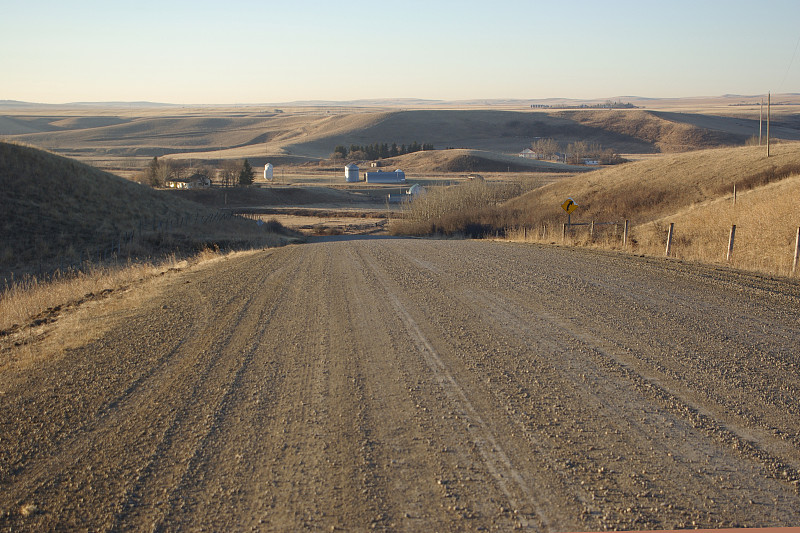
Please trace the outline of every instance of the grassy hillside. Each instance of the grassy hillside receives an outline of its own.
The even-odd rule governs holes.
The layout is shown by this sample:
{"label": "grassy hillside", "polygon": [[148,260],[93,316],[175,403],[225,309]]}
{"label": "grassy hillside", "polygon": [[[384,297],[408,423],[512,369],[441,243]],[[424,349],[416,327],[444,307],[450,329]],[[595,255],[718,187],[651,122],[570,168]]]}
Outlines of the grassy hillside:
{"label": "grassy hillside", "polygon": [[664,254],[667,229],[670,223],[674,223],[674,234],[672,252],[675,257],[710,262],[726,262],[729,238],[732,225],[737,225],[733,253],[730,264],[735,267],[785,275],[791,271],[796,236],[800,221],[798,202],[800,195],[800,171],[791,177],[738,194],[736,203],[729,197],[723,197],[684,209],[680,211],[634,228],[631,235],[639,252],[655,255]]}
{"label": "grassy hillside", "polygon": [[[756,132],[758,125],[751,120],[738,120],[727,117],[716,117],[697,120],[700,115],[656,112],[640,110],[631,110],[612,112],[606,110],[570,111],[559,114],[585,127],[597,131],[596,136],[603,138],[602,132],[612,133],[646,143],[652,147],[653,151],[665,153],[678,152],[730,145],[741,145]],[[626,152],[638,152],[633,149]]]}
{"label": "grassy hillside", "polygon": [[748,147],[706,150],[664,156],[655,159],[611,167],[557,182],[533,191],[508,203],[506,208],[520,223],[535,224],[545,221],[565,221],[566,216],[560,205],[570,196],[580,208],[572,215],[573,221],[630,220],[636,223],[648,222],[680,211],[693,205],[732,195],[734,183],[739,192],[800,173],[800,143],[784,143],[772,147],[772,156],[767,159],[765,148]]}
{"label": "grassy hillside", "polygon": [[213,243],[234,246],[259,237],[258,228],[253,222],[241,220],[220,221],[219,211],[131,182],[75,161],[34,148],[0,142],[0,222],[3,238],[0,248],[0,278],[5,279],[12,274],[18,277],[27,273],[46,273],[65,266],[109,256],[113,247],[123,256],[153,256],[175,251],[188,252]]}
{"label": "grassy hillside", "polygon": [[451,172],[465,173],[478,172],[505,172],[509,171],[526,172],[586,172],[588,167],[559,164],[551,162],[526,159],[515,156],[509,156],[481,150],[451,149],[445,150],[423,151],[383,160],[384,166],[391,168],[400,168],[406,171],[442,173]]}
{"label": "grassy hillside", "polygon": [[[784,143],[772,147],[772,156],[767,159],[765,147],[715,149],[663,156],[650,160],[620,165],[559,180],[497,205],[501,191],[490,184],[474,183],[432,190],[424,199],[415,201],[407,207],[403,218],[394,222],[392,232],[399,234],[460,233],[475,236],[502,233],[515,240],[584,245],[616,249],[622,248],[621,232],[625,219],[630,221],[631,231],[627,249],[636,253],[664,255],[668,224],[675,223],[672,257],[709,262],[725,261],[731,225],[737,225],[735,248],[731,266],[782,275],[790,273],[796,234],[800,221],[797,199],[800,195],[800,143]],[[619,226],[597,225],[593,237],[589,236],[589,226],[573,226],[566,239],[562,241],[562,226],[568,219],[561,205],[570,196],[579,207],[571,216],[572,223],[619,222]],[[733,185],[737,188],[737,203],[733,203]]]}
{"label": "grassy hillside", "polygon": [[[75,116],[55,115],[0,115],[0,133],[12,140],[30,143],[76,157],[148,157],[172,154],[177,157],[214,159],[273,156],[294,156],[320,159],[328,157],[336,145],[425,142],[434,144],[438,149],[459,148],[514,154],[526,147],[537,137],[553,138],[564,144],[578,141],[597,142],[620,153],[647,153],[670,152],[743,144],[746,139],[758,133],[758,112],[742,110],[738,116],[704,113],[671,113],[643,110],[506,111],[479,109],[462,110],[354,111],[309,109],[278,112],[254,108],[191,110],[171,108],[156,113],[131,110],[123,113]],[[800,141],[796,116],[784,110],[784,117],[774,117],[773,137]]]}
{"label": "grassy hillside", "polygon": [[[800,193],[800,142],[775,145],[768,159],[764,147],[705,150],[623,165],[553,183],[508,202],[496,217],[508,226],[524,226],[533,229],[525,233],[530,241],[561,242],[562,225],[567,217],[560,204],[571,196],[580,207],[572,214],[572,222],[631,221],[631,231],[628,249],[638,253],[664,255],[668,226],[675,223],[671,255],[678,258],[708,262],[726,262],[728,240],[732,224],[737,226],[734,253],[730,262],[733,267],[787,276],[790,272],[797,229],[800,225],[800,209],[796,206]],[[620,235],[607,226],[599,227],[593,241],[589,242],[588,227],[574,228],[568,239],[571,243],[614,248],[621,248]],[[733,202],[733,185],[737,188],[737,202]]]}

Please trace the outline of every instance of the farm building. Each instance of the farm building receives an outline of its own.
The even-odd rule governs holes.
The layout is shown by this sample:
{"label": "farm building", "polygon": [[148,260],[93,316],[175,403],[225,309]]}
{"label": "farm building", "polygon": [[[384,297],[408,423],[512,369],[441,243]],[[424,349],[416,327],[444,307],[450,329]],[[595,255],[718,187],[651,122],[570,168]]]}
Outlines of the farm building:
{"label": "farm building", "polygon": [[399,169],[392,172],[379,171],[365,172],[366,183],[405,183],[405,173]]}
{"label": "farm building", "polygon": [[267,181],[272,181],[273,177],[273,166],[270,162],[265,165],[264,172],[264,179]]}
{"label": "farm building", "polygon": [[345,166],[345,176],[346,182],[357,182],[360,180],[359,175],[359,167],[352,163]]}
{"label": "farm building", "polygon": [[426,195],[426,189],[422,186],[418,184],[413,184],[408,190],[406,194],[413,198],[419,196]]}
{"label": "farm building", "polygon": [[206,176],[199,174],[193,174],[192,176],[185,178],[174,178],[166,181],[165,184],[168,188],[182,189],[203,188],[211,187],[211,180]]}
{"label": "farm building", "polygon": [[424,196],[427,193],[424,187],[418,184],[414,184],[407,190],[403,193],[399,194],[389,194],[386,200],[390,203],[399,203],[408,202],[418,197]]}

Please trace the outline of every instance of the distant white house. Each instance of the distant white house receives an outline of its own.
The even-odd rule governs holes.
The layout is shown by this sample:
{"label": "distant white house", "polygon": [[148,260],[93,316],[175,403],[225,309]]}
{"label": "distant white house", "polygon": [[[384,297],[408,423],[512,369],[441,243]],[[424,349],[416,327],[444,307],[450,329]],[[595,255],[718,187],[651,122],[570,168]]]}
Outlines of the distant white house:
{"label": "distant white house", "polygon": [[403,171],[398,169],[393,172],[379,171],[365,172],[365,178],[367,183],[405,183],[405,175]]}
{"label": "distant white house", "polygon": [[166,181],[165,185],[169,188],[180,189],[207,188],[211,186],[211,180],[206,176],[196,173],[189,177],[185,178],[174,178]]}
{"label": "distant white house", "polygon": [[360,181],[359,172],[359,167],[353,163],[351,163],[345,166],[345,178],[346,182],[356,182]]}
{"label": "distant white house", "polygon": [[519,153],[519,157],[529,159],[537,159],[537,153],[531,149],[530,148],[526,148]]}

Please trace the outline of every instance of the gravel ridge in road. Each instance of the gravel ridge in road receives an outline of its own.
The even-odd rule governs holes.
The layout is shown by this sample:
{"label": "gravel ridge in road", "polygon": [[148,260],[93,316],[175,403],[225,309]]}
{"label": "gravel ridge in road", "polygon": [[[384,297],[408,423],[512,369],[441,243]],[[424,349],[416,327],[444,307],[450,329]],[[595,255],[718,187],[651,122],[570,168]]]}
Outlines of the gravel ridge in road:
{"label": "gravel ridge in road", "polygon": [[226,259],[176,274],[113,318],[99,305],[92,319],[114,324],[103,333],[28,366],[0,366],[0,529],[8,531],[73,529],[350,530],[569,530],[776,527],[800,522],[800,283],[670,261],[572,249],[480,241],[336,238]]}

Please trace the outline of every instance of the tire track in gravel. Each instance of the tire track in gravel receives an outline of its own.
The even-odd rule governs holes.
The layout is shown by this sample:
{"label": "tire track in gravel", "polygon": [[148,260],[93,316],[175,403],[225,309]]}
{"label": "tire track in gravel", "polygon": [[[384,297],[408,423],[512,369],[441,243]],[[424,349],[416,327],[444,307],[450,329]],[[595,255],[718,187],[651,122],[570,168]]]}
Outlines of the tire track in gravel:
{"label": "tire track in gravel", "polygon": [[[536,420],[531,445],[545,448],[542,456],[552,470],[560,472],[578,500],[585,503],[600,500],[606,515],[614,506],[609,496],[620,492],[624,499],[615,516],[599,516],[601,522],[629,528],[654,527],[685,527],[694,524],[735,525],[738,509],[750,509],[769,523],[786,523],[796,515],[795,470],[789,464],[756,448],[708,414],[695,398],[658,384],[672,381],[632,356],[630,347],[597,336],[575,322],[569,310],[564,318],[552,310],[555,295],[580,296],[552,270],[526,276],[520,264],[509,260],[509,254],[470,254],[469,269],[453,268],[466,255],[458,246],[429,248],[420,243],[412,255],[409,247],[395,249],[395,257],[384,260],[399,263],[398,255],[417,265],[431,266],[409,277],[403,287],[404,292],[437,293],[446,292],[461,304],[451,306],[473,323],[494,323],[483,332],[483,340],[496,336],[500,354],[514,352],[505,345],[517,344],[517,356],[536,361],[536,380],[522,380],[530,370],[514,362],[508,365],[515,373],[494,373],[498,382],[516,382],[505,398],[516,407],[508,410],[524,426],[524,419]],[[613,484],[630,465],[619,464],[624,455],[598,454],[602,440],[624,451],[643,447],[637,455],[658,457],[674,466],[667,472],[654,463],[641,473],[629,472],[634,483]],[[517,398],[534,395],[541,379],[547,379],[559,393],[546,401],[557,406],[572,395],[576,397],[565,404],[595,406],[583,415],[573,408],[554,410],[550,420],[530,414],[538,402],[526,405]],[[564,444],[548,437],[557,435],[578,444],[597,418],[614,431],[579,454],[565,453]],[[709,504],[682,510],[666,501],[679,501],[687,485],[693,484]],[[428,313],[428,321],[458,324],[459,318],[445,307]],[[575,470],[594,456],[602,482]],[[567,420],[579,420],[580,432],[560,427],[563,414]],[[630,399],[639,397],[641,413],[631,410]],[[454,272],[462,275],[460,287],[451,286]],[[506,330],[511,337],[503,340],[496,330]],[[720,508],[719,500],[727,500],[729,513]],[[502,401],[502,387],[490,392]],[[580,473],[581,479],[568,484],[568,477]],[[588,504],[584,512],[589,515],[598,512]],[[672,522],[668,516],[682,515],[686,518]],[[483,362],[475,362],[475,369],[485,369]],[[490,247],[470,245],[484,252]],[[614,299],[601,300],[597,302],[606,305]],[[604,428],[602,424],[593,430],[596,434]],[[551,367],[549,377],[542,367]],[[458,249],[458,256],[447,252]],[[672,488],[663,493],[673,479]],[[493,276],[479,276],[492,271]],[[631,505],[635,493],[637,504]]]}
{"label": "tire track in gravel", "polygon": [[[160,528],[172,509],[181,509],[185,504],[184,492],[197,481],[188,481],[203,461],[212,440],[218,437],[221,425],[242,392],[242,382],[251,370],[257,346],[281,305],[285,303],[286,293],[296,272],[287,263],[272,272],[268,278],[247,279],[243,286],[257,285],[265,289],[274,287],[275,293],[268,290],[245,293],[241,299],[232,293],[228,301],[237,309],[230,313],[224,308],[215,310],[214,327],[222,334],[203,350],[216,354],[209,367],[199,374],[202,378],[195,385],[175,414],[148,462],[137,477],[135,484],[124,497],[122,506],[117,515],[114,529],[129,529],[133,524],[149,522]],[[184,436],[191,431],[186,426],[187,422],[194,425],[194,430],[201,430],[187,448]],[[203,389],[210,383],[216,384],[214,396],[203,402]],[[200,418],[194,411],[198,402],[204,403],[204,420]],[[156,508],[140,506],[140,502],[148,499],[156,502]],[[218,362],[231,362],[232,366],[220,367],[219,376],[214,373]]]}
{"label": "tire track in gravel", "polygon": [[[215,314],[208,312],[210,303],[202,304],[205,295],[191,287],[188,295],[196,295],[190,313],[182,312],[180,318],[192,325],[182,331],[167,321],[149,330],[163,339],[177,337],[174,348],[150,361],[153,366],[145,369],[117,395],[98,409],[100,416],[75,429],[72,437],[59,442],[59,453],[31,464],[35,471],[21,473],[29,482],[3,494],[21,504],[24,495],[57,492],[57,499],[40,497],[54,508],[71,509],[77,515],[87,512],[82,507],[94,504],[98,515],[125,513],[125,508],[137,508],[141,503],[132,498],[136,493],[136,486],[145,483],[157,464],[159,477],[174,477],[186,464],[178,449],[201,434],[203,424],[198,424],[214,401],[217,391],[209,389],[209,383],[224,379],[234,361],[219,358],[217,350],[229,343],[237,321],[247,315],[253,296],[237,289],[224,295]],[[124,330],[116,333],[121,344],[135,343],[135,331],[150,328],[150,309],[130,323],[131,331]],[[58,517],[50,514],[40,516],[64,525],[80,526],[81,519],[62,512]],[[222,328],[223,339],[210,339],[202,334],[214,318]],[[205,276],[217,276],[226,271],[224,266],[212,272],[198,273],[195,283],[202,284]],[[125,354],[136,354],[138,350],[119,347],[116,340],[105,344]],[[132,449],[130,442],[114,439],[115,434],[138,436]],[[245,272],[244,280],[251,282],[269,273]],[[187,286],[180,285],[181,299],[186,297]],[[121,494],[121,500],[109,499],[109,495]],[[159,311],[175,304],[158,305]],[[79,349],[73,356],[85,358]],[[95,372],[103,372],[103,367],[95,366]],[[77,506],[70,499],[85,504]],[[171,302],[168,292],[164,301]],[[132,472],[123,477],[120,472]],[[72,393],[80,396],[80,389]],[[56,478],[52,472],[61,472]]]}
{"label": "tire track in gravel", "polygon": [[527,529],[549,530],[551,526],[550,519],[540,502],[542,497],[534,493],[529,483],[525,481],[495,437],[491,426],[484,421],[484,417],[480,414],[468,397],[465,390],[449,371],[446,364],[398,297],[381,266],[376,263],[369,254],[365,253],[361,256],[366,266],[374,275],[381,288],[381,294],[388,300],[418,352],[424,359],[437,384],[445,393],[457,416],[464,424],[462,430],[465,436],[476,448],[486,469],[514,509],[532,508],[535,514],[530,519],[522,515],[518,517],[519,526]]}

